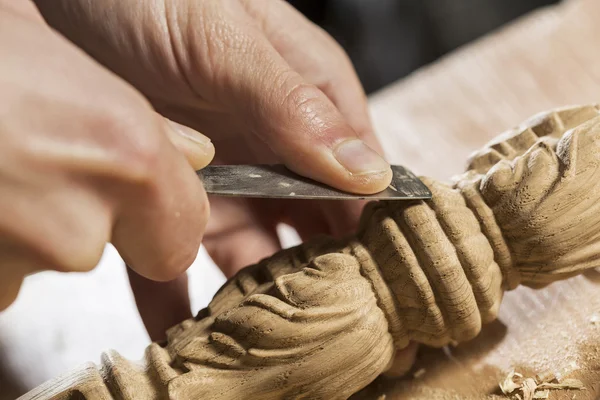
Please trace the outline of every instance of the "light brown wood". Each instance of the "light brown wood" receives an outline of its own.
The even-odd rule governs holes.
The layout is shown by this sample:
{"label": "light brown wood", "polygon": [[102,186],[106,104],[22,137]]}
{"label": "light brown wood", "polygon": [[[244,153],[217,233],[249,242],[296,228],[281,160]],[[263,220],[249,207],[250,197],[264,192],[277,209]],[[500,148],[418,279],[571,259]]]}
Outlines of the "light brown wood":
{"label": "light brown wood", "polygon": [[[442,179],[463,169],[465,156],[489,140],[500,130],[518,123],[526,117],[543,109],[583,102],[596,102],[600,97],[600,54],[595,40],[600,34],[600,2],[593,0],[566,0],[563,4],[536,12],[499,31],[460,50],[370,98],[373,120],[391,162],[408,164],[415,172]],[[376,399],[386,394],[386,400],[485,399],[507,399],[500,395],[498,384],[512,367],[530,377],[540,372],[571,370],[573,362],[577,366],[570,376],[581,380],[588,390],[550,392],[549,399],[579,399],[594,400],[600,397],[600,325],[592,322],[600,312],[600,273],[591,271],[585,275],[554,284],[541,290],[521,288],[507,294],[500,309],[499,320],[483,327],[480,335],[470,342],[437,350],[421,347],[418,363],[408,377],[401,379],[380,378],[355,399]],[[419,379],[412,379],[413,372],[424,370]]]}
{"label": "light brown wood", "polygon": [[223,286],[212,302],[193,319],[187,320],[167,331],[167,343],[149,345],[143,365],[131,363],[112,351],[102,355],[102,380],[98,372],[70,375],[47,383],[23,398],[28,399],[71,399],[74,393],[87,399],[107,399],[110,392],[120,399],[266,399],[297,398],[346,399],[389,369],[396,351],[406,348],[411,340],[437,347],[467,341],[478,335],[483,323],[495,321],[504,291],[523,285],[538,287],[574,276],[597,265],[600,253],[600,111],[595,105],[556,110],[535,117],[505,133],[472,156],[468,171],[449,186],[429,178],[422,178],[434,195],[431,201],[399,202],[372,202],[365,208],[357,235],[340,241],[324,237],[278,253],[240,272]]}
{"label": "light brown wood", "polygon": [[[460,171],[459,166],[468,152],[485,142],[493,133],[538,110],[570,102],[591,101],[598,97],[598,83],[590,78],[586,68],[596,71],[591,44],[582,43],[585,37],[597,31],[592,21],[599,8],[590,0],[539,17],[527,27],[517,26],[495,38],[485,40],[430,69],[383,93],[373,99],[374,120],[379,128],[387,126],[390,135],[384,136],[384,143],[396,160],[409,165],[418,172],[437,177]],[[500,312],[500,320],[488,325],[476,339],[454,348],[425,351],[416,369],[425,369],[419,379],[391,380],[380,379],[357,397],[375,398],[385,393],[388,399],[474,398],[491,397],[506,369],[513,365],[530,374],[553,369],[562,370],[575,360],[579,369],[573,373],[585,383],[588,390],[577,394],[577,399],[596,398],[600,376],[598,328],[591,319],[600,308],[598,275],[592,272],[583,278],[574,278],[538,291],[520,289],[508,295]],[[548,50],[548,46],[560,54],[569,54],[575,59],[588,57],[587,63],[566,58],[563,63],[549,63],[556,55]],[[146,384],[141,378],[131,398],[154,398],[141,390]],[[112,353],[104,359],[107,365],[126,364]],[[155,345],[148,351],[151,356],[158,359],[165,354]],[[516,79],[521,74],[532,74],[529,86]],[[555,74],[566,74],[559,87]],[[162,379],[169,378],[168,369],[158,374]],[[250,392],[245,392],[243,398],[251,398]],[[131,372],[132,376],[140,376],[140,372]],[[491,79],[476,78],[488,75]],[[382,313],[375,312],[376,320]],[[172,335],[181,335],[177,329]],[[548,45],[544,48],[539,41]]]}

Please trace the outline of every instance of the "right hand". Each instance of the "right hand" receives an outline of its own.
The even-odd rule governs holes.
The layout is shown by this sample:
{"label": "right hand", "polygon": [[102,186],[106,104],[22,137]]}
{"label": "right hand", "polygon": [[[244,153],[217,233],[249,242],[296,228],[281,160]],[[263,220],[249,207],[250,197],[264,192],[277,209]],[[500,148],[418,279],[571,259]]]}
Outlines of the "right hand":
{"label": "right hand", "polygon": [[197,132],[169,121],[157,114],[139,93],[50,29],[44,22],[31,2],[0,1],[0,147],[0,311],[15,299],[24,276],[39,270],[87,271],[98,263],[108,240],[113,243],[129,266],[141,275],[151,279],[164,281],[176,278],[190,265],[197,253],[209,212],[206,195],[190,164],[197,170],[209,163],[215,153],[210,140]]}

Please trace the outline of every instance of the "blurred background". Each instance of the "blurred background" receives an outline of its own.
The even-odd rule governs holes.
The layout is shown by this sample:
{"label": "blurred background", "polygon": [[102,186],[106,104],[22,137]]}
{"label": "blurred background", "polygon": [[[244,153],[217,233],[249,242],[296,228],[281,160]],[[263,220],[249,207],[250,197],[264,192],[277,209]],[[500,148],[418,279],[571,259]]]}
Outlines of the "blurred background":
{"label": "blurred background", "polygon": [[325,29],[343,46],[349,55],[367,92],[367,94],[403,77],[416,69],[473,40],[534,9],[559,2],[555,0],[287,0],[311,20]]}
{"label": "blurred background", "polygon": [[[51,272],[45,272],[28,278],[16,303],[5,312],[0,313],[0,400],[12,399],[38,384],[86,361],[98,362],[101,351],[112,347],[130,359],[140,358],[149,341],[135,307],[122,262],[115,250],[109,246],[101,263],[92,273],[63,275]],[[287,0],[314,22],[329,32],[347,51],[367,92],[371,93],[405,76],[460,46],[470,42],[534,9],[559,2],[555,0]],[[190,291],[194,311],[204,307],[224,280],[223,276],[203,250],[190,270]],[[292,245],[297,239],[292,232],[284,233],[284,244]]]}

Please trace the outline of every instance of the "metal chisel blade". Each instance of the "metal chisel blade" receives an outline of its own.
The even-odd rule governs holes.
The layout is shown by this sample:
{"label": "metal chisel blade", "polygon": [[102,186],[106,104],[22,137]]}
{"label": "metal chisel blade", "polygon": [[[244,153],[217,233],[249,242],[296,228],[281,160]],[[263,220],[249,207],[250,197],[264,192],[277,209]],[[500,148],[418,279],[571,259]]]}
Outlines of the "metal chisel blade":
{"label": "metal chisel blade", "polygon": [[281,164],[273,165],[210,165],[197,172],[204,185],[205,189],[209,194],[234,197],[261,198],[316,199],[345,200],[359,199],[380,200],[404,200],[431,199],[431,193],[427,187],[413,173],[401,166],[392,165],[393,177],[391,183],[384,191],[370,195],[361,195],[344,192],[296,174]]}

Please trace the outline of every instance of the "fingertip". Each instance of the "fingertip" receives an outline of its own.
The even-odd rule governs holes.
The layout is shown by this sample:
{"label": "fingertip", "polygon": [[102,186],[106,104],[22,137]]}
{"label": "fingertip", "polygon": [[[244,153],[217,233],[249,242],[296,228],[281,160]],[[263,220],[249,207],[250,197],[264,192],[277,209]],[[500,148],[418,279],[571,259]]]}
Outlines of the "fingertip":
{"label": "fingertip", "polygon": [[170,141],[179,151],[183,153],[191,166],[196,170],[200,170],[209,164],[215,156],[215,149],[213,144],[209,138],[197,131],[186,126],[165,118],[168,128],[167,130]]}
{"label": "fingertip", "polygon": [[291,104],[288,108],[294,113],[285,113],[277,120],[281,123],[262,130],[263,134],[269,132],[265,139],[271,148],[279,155],[289,168],[302,175],[344,191],[359,194],[372,194],[382,191],[390,184],[392,177],[391,167],[380,154],[366,143],[340,113],[326,96],[317,88],[310,85],[298,85],[293,94],[286,97]]}
{"label": "fingertip", "polygon": [[386,189],[391,183],[393,176],[391,166],[384,157],[382,148],[374,133],[367,129],[360,131],[355,130],[347,124],[343,124],[345,127],[341,130],[343,139],[336,142],[331,151],[334,159],[343,169],[347,178],[340,182],[336,187],[342,190],[360,194],[372,194],[380,192]]}
{"label": "fingertip", "polygon": [[383,191],[390,185],[393,175],[390,165],[386,163],[385,169],[377,170],[371,170],[357,173],[356,170],[351,170],[344,165],[341,167],[345,167],[345,180],[337,182],[333,185],[339,189],[353,193],[366,195],[373,194]]}
{"label": "fingertip", "polygon": [[393,175],[390,165],[374,150],[357,137],[351,137],[338,143],[331,148],[326,146],[320,150],[313,150],[308,157],[298,157],[292,161],[290,167],[299,173],[338,189],[351,193],[368,195],[383,191],[390,185]]}
{"label": "fingertip", "polygon": [[348,172],[354,176],[371,175],[379,175],[383,174],[390,169],[389,164],[374,150],[363,141],[357,138],[350,138],[337,144],[333,150],[333,154],[336,159]]}

